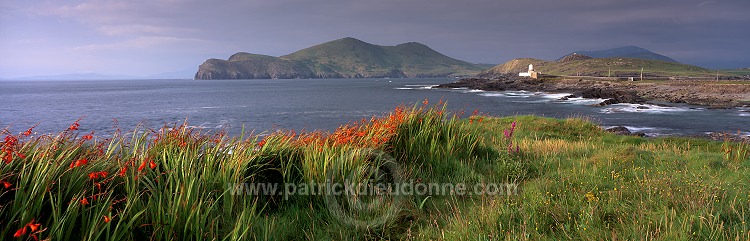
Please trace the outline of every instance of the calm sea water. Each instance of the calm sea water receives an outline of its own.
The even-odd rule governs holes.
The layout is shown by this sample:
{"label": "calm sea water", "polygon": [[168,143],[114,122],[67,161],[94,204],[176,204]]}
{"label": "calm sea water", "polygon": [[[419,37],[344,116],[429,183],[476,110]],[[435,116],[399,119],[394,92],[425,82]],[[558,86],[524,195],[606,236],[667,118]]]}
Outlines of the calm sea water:
{"label": "calm sea water", "polygon": [[750,109],[709,110],[696,106],[662,107],[658,106],[622,104],[604,107],[589,106],[601,100],[557,100],[565,94],[552,94],[525,92],[489,92],[460,89],[430,89],[430,86],[455,81],[452,79],[317,79],[313,80],[186,80],[16,81],[0,81],[0,128],[6,128],[16,133],[38,124],[36,131],[48,133],[62,131],[80,117],[81,132],[95,131],[102,136],[114,130],[115,124],[124,130],[132,130],[137,125],[155,128],[187,121],[189,125],[211,131],[225,129],[236,136],[244,129],[258,133],[275,129],[312,130],[316,129],[331,130],[344,123],[386,113],[401,104],[420,103],[427,98],[433,103],[443,99],[453,111],[465,110],[469,114],[476,109],[485,114],[496,116],[531,114],[552,117],[587,116],[603,126],[626,126],[635,131],[641,131],[654,135],[696,135],[708,132],[737,131],[750,132]]}

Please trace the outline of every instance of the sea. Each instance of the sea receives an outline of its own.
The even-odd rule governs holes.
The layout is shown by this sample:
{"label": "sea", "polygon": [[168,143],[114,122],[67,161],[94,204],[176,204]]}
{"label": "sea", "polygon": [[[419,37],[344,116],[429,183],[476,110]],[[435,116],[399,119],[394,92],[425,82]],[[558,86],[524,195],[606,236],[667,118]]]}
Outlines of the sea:
{"label": "sea", "polygon": [[679,136],[703,135],[713,132],[726,132],[750,135],[750,108],[710,109],[705,107],[677,104],[618,104],[607,106],[592,106],[603,100],[575,98],[559,100],[568,93],[550,93],[519,91],[498,92],[464,89],[438,89],[433,86],[456,81],[450,78],[419,79],[296,79],[286,80],[270,79],[248,80],[78,80],[53,81],[45,80],[0,80],[0,128],[12,133],[22,132],[33,126],[36,133],[59,133],[79,119],[79,133],[94,133],[101,136],[108,136],[118,129],[125,131],[152,129],[184,124],[212,134],[223,130],[234,136],[251,133],[262,134],[278,130],[310,131],[315,130],[331,131],[343,124],[385,114],[401,105],[411,106],[420,105],[426,100],[433,105],[441,100],[447,104],[449,110],[455,113],[465,112],[467,116],[476,110],[483,115],[504,117],[522,115],[534,115],[559,118],[580,117],[589,119],[603,127],[624,126],[633,131],[643,132],[650,136],[674,135]]}

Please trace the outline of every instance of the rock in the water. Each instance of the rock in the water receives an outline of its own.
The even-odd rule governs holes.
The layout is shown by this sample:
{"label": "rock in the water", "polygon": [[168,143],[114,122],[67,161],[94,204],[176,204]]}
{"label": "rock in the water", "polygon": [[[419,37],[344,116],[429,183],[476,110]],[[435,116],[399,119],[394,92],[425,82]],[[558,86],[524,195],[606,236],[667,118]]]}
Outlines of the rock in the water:
{"label": "rock in the water", "polygon": [[608,99],[598,104],[598,106],[604,106],[613,104],[624,103],[644,103],[645,100],[633,92],[631,91],[613,89],[605,88],[593,88],[585,90],[580,94],[585,98],[606,98]]}
{"label": "rock in the water", "polygon": [[569,96],[565,96],[559,99],[560,100],[569,100],[571,98],[576,98],[576,96],[574,95],[567,95]]}
{"label": "rock in the water", "polygon": [[618,127],[614,127],[606,129],[607,132],[610,132],[619,135],[630,135],[631,133],[631,131],[627,128],[623,126],[616,126]]}

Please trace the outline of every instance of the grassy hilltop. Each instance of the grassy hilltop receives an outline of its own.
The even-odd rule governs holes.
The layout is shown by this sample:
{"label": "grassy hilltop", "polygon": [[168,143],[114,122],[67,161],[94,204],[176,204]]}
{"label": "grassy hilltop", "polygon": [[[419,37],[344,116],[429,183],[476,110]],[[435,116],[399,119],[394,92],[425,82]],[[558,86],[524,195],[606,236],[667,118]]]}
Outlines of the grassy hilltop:
{"label": "grassy hilltop", "polygon": [[[330,133],[284,131],[230,138],[220,133],[203,133],[180,126],[158,130],[140,129],[106,138],[78,131],[78,121],[57,135],[37,135],[32,130],[17,134],[5,133],[0,164],[0,225],[3,240],[51,239],[56,240],[277,240],[292,239],[337,240],[366,239],[451,240],[556,240],[565,239],[750,240],[750,163],[747,143],[722,142],[685,138],[643,138],[608,134],[593,123],[581,118],[555,119],[527,116],[496,118],[474,114],[465,119],[445,112],[444,104],[430,105],[426,102],[411,108],[400,107],[388,114],[347,124]],[[398,194],[387,192],[324,194],[300,187],[319,183],[340,184],[361,184],[365,187],[390,187],[394,185],[464,184],[468,192],[459,188],[447,192]],[[275,184],[296,189],[287,195],[246,188],[261,184]]]}
{"label": "grassy hilltop", "polygon": [[[715,77],[716,72],[708,69],[691,65],[675,62],[656,60],[632,58],[584,58],[568,60],[564,59],[556,61],[548,61],[530,58],[523,58],[521,59],[515,59],[496,66],[479,74],[480,77],[489,77],[506,74],[524,72],[527,70],[529,64],[533,64],[536,70],[545,74],[565,76],[574,76],[579,75],[583,76],[620,77],[635,77],[639,76],[642,68],[645,77],[659,77],[666,78],[675,76],[682,77]],[[727,73],[723,73],[722,76],[727,76]]]}
{"label": "grassy hilltop", "polygon": [[286,55],[278,57],[252,54],[242,52],[232,55],[228,60],[209,59],[200,66],[196,74],[195,79],[219,79],[294,78],[376,78],[389,77],[393,78],[414,77],[431,77],[464,76],[475,75],[484,69],[482,66],[454,59],[444,55],[422,44],[413,42],[401,44],[394,46],[383,46],[367,43],[357,39],[348,37],[320,44]]}

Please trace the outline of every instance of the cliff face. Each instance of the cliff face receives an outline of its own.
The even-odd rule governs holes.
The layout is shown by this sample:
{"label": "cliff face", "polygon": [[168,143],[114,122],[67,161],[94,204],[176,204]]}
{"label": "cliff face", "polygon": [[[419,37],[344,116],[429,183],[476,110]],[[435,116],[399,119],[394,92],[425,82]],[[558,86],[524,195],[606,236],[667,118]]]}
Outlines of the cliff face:
{"label": "cliff face", "polygon": [[235,54],[226,60],[210,59],[201,64],[194,79],[260,79],[277,78],[281,79],[300,78],[372,78],[437,77],[474,75],[480,72],[482,67],[470,63],[450,58],[433,50],[425,45],[417,43],[407,43],[394,46],[380,46],[371,44],[352,38],[344,38],[311,47],[280,57],[242,53]]}
{"label": "cliff face", "polygon": [[239,53],[234,55],[227,60],[214,59],[210,59],[201,64],[195,76],[195,79],[282,79],[305,78],[312,78],[316,76],[309,68],[300,62],[281,59],[276,57],[260,55],[254,55],[243,53]]}

